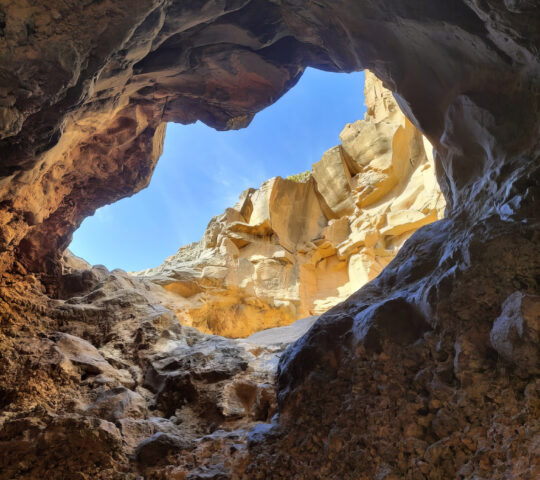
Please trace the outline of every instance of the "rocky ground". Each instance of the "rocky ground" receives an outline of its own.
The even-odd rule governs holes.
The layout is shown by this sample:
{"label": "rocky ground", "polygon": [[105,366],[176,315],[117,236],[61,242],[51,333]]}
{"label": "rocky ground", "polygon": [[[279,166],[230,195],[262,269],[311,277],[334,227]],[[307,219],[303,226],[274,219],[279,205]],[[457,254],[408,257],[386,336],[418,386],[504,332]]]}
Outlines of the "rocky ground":
{"label": "rocky ground", "polygon": [[[0,0],[0,419],[0,478],[11,479],[293,479],[434,479],[535,479],[539,477],[540,169],[540,10],[533,0],[341,0],[337,1],[259,0],[203,1],[149,0],[58,1]],[[343,302],[323,314],[303,336],[280,353],[274,388],[270,380],[280,346],[236,341],[201,334],[179,325],[163,302],[163,288],[122,273],[66,265],[61,259],[74,231],[94,210],[146,187],[160,154],[166,122],[192,123],[199,120],[217,129],[238,129],[295,85],[307,66],[335,72],[370,70],[383,81],[408,119],[434,146],[434,170],[446,204],[445,218],[416,230],[377,277]],[[347,199],[326,197],[334,212],[347,210]]]}
{"label": "rocky ground", "polygon": [[[2,304],[2,357],[0,376],[0,479],[70,478],[146,479],[356,479],[537,478],[540,456],[540,388],[539,373],[540,297],[518,290],[507,298],[494,322],[478,322],[492,295],[475,273],[463,279],[467,292],[478,300],[476,313],[455,300],[457,292],[449,291],[444,323],[432,324],[400,294],[364,311],[367,319],[361,328],[353,327],[353,313],[363,298],[375,298],[381,285],[389,280],[384,274],[346,303],[338,305],[314,324],[316,317],[235,340],[201,333],[192,327],[181,326],[173,312],[166,308],[167,292],[150,281],[100,267],[77,271],[82,265],[67,256],[62,298],[50,299],[37,277],[23,273],[3,277],[0,293]],[[503,237],[492,240],[499,248],[499,259],[491,259],[493,272],[520,243]],[[538,267],[534,262],[523,270],[524,276]]]}
{"label": "rocky ground", "polygon": [[[121,271],[109,272],[99,267],[88,270],[71,270],[64,279],[69,288],[79,287],[69,298],[52,300],[41,292],[38,280],[22,275],[3,279],[2,294],[3,308],[9,302],[11,315],[3,317],[2,342],[4,346],[0,376],[1,409],[0,422],[0,478],[136,478],[136,471],[147,472],[148,478],[188,478],[221,478],[208,476],[210,471],[228,473],[229,452],[245,451],[251,427],[268,424],[277,411],[275,375],[279,358],[287,345],[306,332],[314,319],[289,327],[261,332],[259,337],[235,340],[203,334],[191,327],[181,326],[173,313],[163,306],[164,290],[148,281],[134,278]],[[27,286],[18,296],[12,297],[11,282]],[[41,306],[36,312],[28,314],[27,304]],[[181,458],[181,462],[168,462],[169,454]],[[20,309],[13,306],[24,297]],[[161,477],[173,469],[172,476]]]}

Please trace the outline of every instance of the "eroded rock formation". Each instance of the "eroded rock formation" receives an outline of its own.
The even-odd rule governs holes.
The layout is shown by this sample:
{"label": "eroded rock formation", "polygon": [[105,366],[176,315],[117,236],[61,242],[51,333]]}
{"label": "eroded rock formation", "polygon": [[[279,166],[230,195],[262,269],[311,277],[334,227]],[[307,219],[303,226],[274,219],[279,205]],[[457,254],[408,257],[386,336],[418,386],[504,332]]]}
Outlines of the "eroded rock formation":
{"label": "eroded rock formation", "polygon": [[[101,266],[77,271],[76,266],[85,266],[69,257],[64,280],[70,287],[68,300],[52,300],[39,290],[40,284],[16,274],[3,278],[2,297],[10,302],[2,305],[8,327],[2,331],[2,369],[0,373],[0,390],[2,405],[0,416],[0,478],[70,478],[80,473],[98,478],[136,478],[136,473],[174,471],[179,475],[212,469],[226,475],[229,450],[246,452],[250,428],[262,424],[267,425],[277,411],[275,376],[279,358],[286,346],[301,336],[317,318],[304,319],[288,327],[266,330],[246,339],[234,340],[202,333],[191,327],[181,326],[173,312],[164,307],[167,291],[147,280],[134,278],[119,270],[109,272]],[[25,286],[24,299],[13,290],[12,285]],[[182,465],[168,462],[169,455],[183,457]],[[207,463],[212,458],[220,460],[218,464]]]}
{"label": "eroded rock formation", "polygon": [[[419,0],[403,1],[192,1],[155,0],[100,2],[2,0],[0,4],[0,326],[0,478],[149,478],[319,479],[534,478],[538,476],[539,395],[538,364],[538,298],[540,293],[539,180],[540,11],[534,1]],[[293,86],[307,65],[334,71],[372,70],[392,92],[407,117],[433,145],[435,170],[447,204],[446,218],[418,229],[375,280],[320,317],[307,333],[283,353],[278,367],[276,421],[226,432],[208,425],[209,435],[192,440],[167,429],[180,417],[154,420],[144,411],[154,405],[159,415],[169,415],[172,406],[209,405],[188,398],[219,398],[219,382],[205,380],[204,336],[177,325],[154,296],[160,288],[120,274],[88,270],[62,277],[61,255],[77,225],[98,207],[146,186],[159,154],[164,121],[203,121],[219,129],[246,126],[251,116]],[[192,369],[183,362],[186,347],[169,367],[159,346],[170,341],[192,343],[201,355]],[[230,343],[232,357],[223,374],[235,379],[251,354]],[[170,391],[145,388],[142,374],[152,367]],[[253,398],[252,387],[239,389],[241,398]],[[122,409],[133,419],[123,428]],[[151,314],[166,315],[154,325]],[[336,197],[335,209],[347,208]]]}
{"label": "eroded rock formation", "polygon": [[431,145],[401,112],[391,94],[373,74],[366,72],[365,90],[367,110],[366,119],[347,125],[341,134],[342,143],[326,152],[303,181],[273,178],[259,188],[244,191],[237,204],[211,220],[201,241],[182,248],[158,267],[137,273],[160,285],[173,294],[169,304],[183,324],[195,326],[203,332],[234,337],[245,337],[261,329],[290,324],[296,319],[323,313],[375,278],[392,259],[406,239],[417,229],[442,217],[445,203],[435,178]]}

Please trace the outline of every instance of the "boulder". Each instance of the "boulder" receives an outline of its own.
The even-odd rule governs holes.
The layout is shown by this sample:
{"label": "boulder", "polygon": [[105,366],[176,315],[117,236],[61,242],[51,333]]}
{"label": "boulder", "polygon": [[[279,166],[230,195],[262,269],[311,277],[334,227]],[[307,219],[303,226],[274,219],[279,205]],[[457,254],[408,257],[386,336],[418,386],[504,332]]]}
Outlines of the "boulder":
{"label": "boulder", "polygon": [[178,436],[161,432],[157,432],[149,438],[142,441],[135,449],[135,458],[142,466],[153,466],[167,461],[167,456],[173,454],[177,454],[190,447],[190,442],[187,441]]}
{"label": "boulder", "polygon": [[147,413],[147,408],[145,399],[139,394],[124,387],[115,387],[100,394],[94,403],[87,408],[85,414],[92,415],[102,418],[111,422],[115,422],[121,419],[128,418],[138,419],[146,417]]}
{"label": "boulder", "polygon": [[494,322],[490,334],[491,344],[502,358],[513,365],[518,373],[526,377],[540,374],[540,297],[526,294],[518,291],[508,297],[503,304],[501,314]]}

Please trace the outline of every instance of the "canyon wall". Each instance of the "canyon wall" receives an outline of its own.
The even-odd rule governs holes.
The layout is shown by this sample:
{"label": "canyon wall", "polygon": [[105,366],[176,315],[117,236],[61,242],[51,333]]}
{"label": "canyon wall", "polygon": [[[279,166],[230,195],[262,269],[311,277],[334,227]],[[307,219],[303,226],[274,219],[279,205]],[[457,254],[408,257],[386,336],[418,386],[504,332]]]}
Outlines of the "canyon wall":
{"label": "canyon wall", "polygon": [[[301,0],[178,1],[174,0],[63,1],[0,0],[0,478],[214,479],[498,479],[538,477],[540,282],[540,144],[540,12],[535,1],[485,0],[348,0],[308,2]],[[145,280],[99,269],[62,271],[62,253],[80,222],[98,207],[134,193],[147,184],[161,149],[164,121],[203,122],[220,129],[246,127],[254,114],[294,86],[306,66],[345,72],[369,68],[390,89],[404,114],[433,145],[436,176],[447,204],[445,218],[418,229],[374,280],[324,314],[292,345],[275,351],[237,345],[178,326],[172,312],[163,311],[162,288]],[[278,358],[274,405],[264,392],[270,381]]]}
{"label": "canyon wall", "polygon": [[366,72],[365,92],[367,111],[366,118],[346,126],[340,135],[342,143],[326,152],[310,171],[295,179],[272,178],[258,188],[243,192],[237,204],[211,220],[201,241],[183,247],[161,265],[138,273],[163,287],[172,294],[169,304],[183,324],[193,326],[204,332],[233,337],[245,337],[259,330],[289,324],[300,318],[321,314],[345,299],[379,274],[415,230],[443,216],[445,203],[435,178],[432,146],[401,112],[392,95],[372,73]]}

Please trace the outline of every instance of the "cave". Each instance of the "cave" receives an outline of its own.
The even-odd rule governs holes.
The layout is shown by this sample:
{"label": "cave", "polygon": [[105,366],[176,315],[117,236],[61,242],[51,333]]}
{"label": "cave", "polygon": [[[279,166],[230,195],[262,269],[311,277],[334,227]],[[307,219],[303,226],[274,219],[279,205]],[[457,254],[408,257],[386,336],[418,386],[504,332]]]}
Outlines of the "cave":
{"label": "cave", "polygon": [[[202,125],[168,125],[162,155],[147,189],[114,205],[75,232],[69,251],[99,265],[106,258],[109,270],[127,269],[129,277],[148,280],[156,292],[154,301],[175,313],[182,325],[195,327],[203,333],[243,339],[263,329],[287,326],[298,320],[321,315],[376,277],[417,229],[444,216],[445,200],[436,181],[432,146],[400,110],[390,91],[369,71],[353,75],[329,73],[310,69],[305,72],[294,93],[258,115],[247,129],[223,133]],[[103,267],[93,268],[65,253],[62,299],[87,294],[89,278],[105,276]],[[201,228],[189,241],[176,241],[173,234],[194,224]],[[258,183],[249,180],[249,169],[264,170]],[[222,185],[235,194],[219,198]],[[209,212],[208,203],[218,204],[221,212]],[[84,283],[74,267],[88,271]],[[166,259],[161,245],[172,245]],[[267,170],[284,175],[270,177]],[[163,216],[163,208],[173,215]]]}
{"label": "cave", "polygon": [[[133,479],[357,479],[534,478],[538,475],[540,394],[540,250],[539,83],[540,12],[534,1],[417,0],[399,1],[162,1],[29,2],[0,2],[0,479],[68,478]],[[433,146],[433,166],[446,205],[444,218],[418,228],[378,276],[319,317],[302,336],[281,351],[275,377],[253,384],[251,361],[263,364],[272,351],[248,348],[223,336],[210,343],[205,335],[179,323],[175,315],[133,289],[134,279],[70,263],[64,253],[77,226],[98,208],[145,188],[161,153],[166,122],[191,123],[199,120],[219,130],[245,128],[254,116],[294,86],[307,66],[334,72],[371,71],[388,90],[410,124]],[[220,430],[225,415],[233,422],[248,412],[255,424]],[[80,291],[91,292],[87,305],[73,299]],[[152,393],[150,403],[137,392],[139,386]],[[175,355],[146,355],[155,347]],[[190,434],[182,434],[171,425],[171,417]],[[237,399],[217,409],[225,397]]]}

